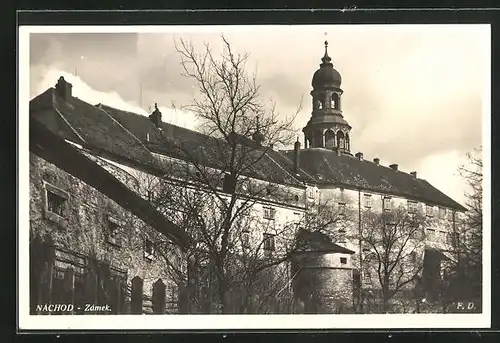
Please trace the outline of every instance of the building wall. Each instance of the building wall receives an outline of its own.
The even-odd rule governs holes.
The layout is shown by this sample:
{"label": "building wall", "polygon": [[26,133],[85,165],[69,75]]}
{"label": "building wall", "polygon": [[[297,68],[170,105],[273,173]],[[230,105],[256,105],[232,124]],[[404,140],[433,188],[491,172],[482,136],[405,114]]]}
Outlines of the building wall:
{"label": "building wall", "polygon": [[[152,230],[136,217],[97,190],[71,175],[35,155],[30,152],[30,232],[32,236],[37,235],[43,236],[50,235],[56,246],[61,248],[68,253],[63,253],[65,258],[74,261],[68,262],[56,261],[56,266],[63,269],[72,264],[82,260],[82,256],[109,263],[110,267],[118,273],[126,275],[126,280],[130,287],[132,277],[139,276],[144,280],[144,291],[145,295],[151,295],[153,282],[161,278],[167,285],[167,294],[176,296],[176,286],[170,282],[163,266],[158,260],[146,258],[144,250],[143,230]],[[56,215],[47,210],[47,189],[66,194],[67,198],[63,216]],[[117,223],[120,231],[113,241],[107,237],[110,220]]]}
{"label": "building wall", "polygon": [[[293,281],[296,299],[303,304],[303,311],[306,313],[346,313],[351,311],[353,306],[353,293],[352,264],[351,255],[347,254],[335,253],[306,252],[295,256],[292,268],[292,273],[296,275]],[[346,263],[342,264],[340,259],[345,259]]]}
{"label": "building wall", "polygon": [[[428,207],[431,211],[427,212],[427,204],[410,199],[363,190],[359,191],[338,187],[321,187],[319,201],[331,203],[334,206],[339,206],[339,203],[346,203],[346,217],[348,220],[350,229],[348,235],[352,237],[356,235],[359,231],[359,223],[361,215],[361,223],[363,226],[363,214],[367,211],[378,213],[383,212],[383,204],[384,198],[389,198],[391,208],[402,207],[407,210],[410,202],[416,202],[416,210],[423,214],[426,214],[429,221],[429,226],[426,232],[426,243],[428,246],[446,250],[451,248],[450,243],[451,243],[449,234],[453,233],[453,226],[461,215],[453,210],[448,208],[441,208],[433,205]],[[359,242],[352,239],[344,245],[350,249],[359,252]]]}

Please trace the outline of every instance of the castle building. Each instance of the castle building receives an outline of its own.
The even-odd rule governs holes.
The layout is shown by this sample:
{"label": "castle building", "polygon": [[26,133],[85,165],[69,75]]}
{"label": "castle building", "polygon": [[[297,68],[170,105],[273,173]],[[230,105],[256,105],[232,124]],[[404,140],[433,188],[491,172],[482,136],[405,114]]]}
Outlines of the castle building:
{"label": "castle building", "polygon": [[[186,230],[173,220],[166,219],[149,202],[152,192],[143,188],[144,180],[150,177],[157,181],[175,172],[172,166],[184,165],[186,157],[174,148],[180,142],[192,151],[201,150],[205,165],[221,177],[221,194],[225,192],[226,178],[223,165],[212,159],[214,146],[220,146],[220,140],[197,132],[166,123],[157,107],[149,117],[116,109],[102,104],[92,105],[73,96],[72,85],[61,77],[55,85],[30,101],[30,119],[33,123],[30,136],[30,229],[33,237],[50,237],[51,256],[41,260],[42,267],[32,262],[42,272],[32,271],[41,285],[33,288],[32,301],[48,300],[55,286],[64,288],[70,282],[74,297],[86,287],[87,271],[96,260],[97,278],[122,285],[113,297],[118,301],[125,296],[135,277],[140,276],[147,294],[159,278],[165,283],[171,304],[180,297],[178,286],[171,282],[159,262],[153,258],[154,251],[143,232],[159,232],[174,242],[174,250],[188,243]],[[451,243],[453,229],[465,208],[422,179],[415,172],[407,173],[399,170],[397,163],[385,167],[378,158],[366,161],[362,153],[351,154],[351,129],[342,112],[341,75],[332,62],[325,43],[325,53],[312,80],[312,114],[304,129],[304,149],[297,141],[293,150],[281,151],[267,149],[257,164],[249,169],[245,176],[255,185],[272,185],[273,189],[256,200],[252,209],[260,223],[264,222],[272,229],[247,231],[245,241],[262,242],[265,254],[279,249],[278,232],[292,222],[305,243],[303,249],[292,257],[290,276],[295,296],[302,307],[296,312],[319,313],[349,312],[353,305],[356,285],[369,284],[371,278],[369,269],[361,265],[366,251],[358,235],[372,230],[367,220],[369,213],[381,213],[404,207],[408,212],[423,213],[428,223],[425,247],[415,259],[423,263],[433,256],[432,277],[439,277],[439,267]],[[322,233],[304,231],[304,221],[316,204],[327,203],[344,219],[342,227],[331,225],[335,240]],[[251,140],[234,135],[245,144],[259,147],[264,137],[256,130]],[[198,187],[196,171],[189,169],[190,187]],[[70,281],[59,271],[72,269]]]}

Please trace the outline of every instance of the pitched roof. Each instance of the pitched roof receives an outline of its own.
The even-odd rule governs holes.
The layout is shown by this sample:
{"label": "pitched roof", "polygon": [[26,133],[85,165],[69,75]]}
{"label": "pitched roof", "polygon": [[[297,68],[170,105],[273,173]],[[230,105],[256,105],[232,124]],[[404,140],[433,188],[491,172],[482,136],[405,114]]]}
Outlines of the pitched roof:
{"label": "pitched roof", "polygon": [[[163,122],[161,124],[161,132],[148,117],[135,113],[124,111],[101,104],[93,105],[74,97],[70,97],[66,100],[61,98],[53,87],[30,101],[30,114],[42,122],[53,132],[61,137],[80,144],[91,150],[102,151],[117,157],[141,164],[147,168],[161,168],[150,152],[155,152],[177,158],[195,157],[199,157],[205,165],[224,170],[224,164],[230,151],[227,142],[198,132]],[[250,147],[249,152],[254,158],[248,169],[244,174],[267,181],[303,187],[303,183],[299,178],[288,171],[291,162],[277,152],[268,149],[265,154]]]}
{"label": "pitched roof", "polygon": [[145,161],[151,158],[148,150],[143,144],[130,134],[106,113],[100,109],[77,98],[71,97],[66,100],[62,99],[57,93],[54,88],[50,88],[30,102],[30,115],[43,122],[51,131],[68,140],[75,141],[75,136],[77,136],[76,142],[88,148],[106,152],[118,156],[122,156],[137,162]]}
{"label": "pitched roof", "polygon": [[334,243],[330,237],[324,233],[317,231],[310,231],[303,229],[301,229],[298,234],[298,239],[299,245],[296,253],[313,252],[328,252],[335,253],[354,254],[355,252],[351,250]]}
{"label": "pitched roof", "polygon": [[[95,106],[74,97],[64,100],[59,96],[53,87],[30,101],[30,113],[61,137],[78,143],[94,151],[103,151],[114,156],[147,166],[162,167],[155,164],[151,151],[174,157],[186,157],[185,153],[194,154],[209,166],[223,170],[228,150],[225,141],[191,130],[163,122],[161,124],[161,132],[146,116],[124,111],[100,104]],[[303,182],[322,185],[336,185],[373,191],[400,196],[440,206],[444,206],[464,211],[465,208],[422,179],[418,179],[406,173],[355,158],[347,155],[339,156],[332,150],[317,148],[300,150],[300,169],[295,171],[293,165],[293,151],[281,152],[268,149],[259,161],[249,167],[246,175],[260,179],[288,185],[303,186]],[[179,151],[178,146],[182,146],[183,151]],[[252,154],[260,154],[256,150]]]}
{"label": "pitched roof", "polygon": [[84,155],[77,149],[46,127],[47,126],[31,116],[30,121],[30,151],[94,187],[121,206],[127,208],[145,222],[177,243],[182,247],[187,247],[190,243],[190,239],[184,230],[172,222],[168,220],[146,201],[105,169]]}
{"label": "pitched roof", "polygon": [[[154,125],[148,117],[110,107],[102,104],[96,106],[107,113],[136,137],[144,141],[148,138],[147,147],[151,151],[178,158],[200,158],[203,164],[212,167],[223,170],[231,152],[229,145],[225,140],[219,139],[191,130],[164,122],[160,124],[161,131]],[[243,156],[249,156],[250,161],[258,161],[254,164],[249,165],[246,175],[260,179],[279,183],[300,186],[304,185],[298,178],[289,172],[290,161],[279,153],[270,149],[264,154],[251,145],[252,141],[246,143],[248,149]]]}
{"label": "pitched roof", "polygon": [[[332,150],[320,148],[302,149],[299,158],[300,167],[316,178],[318,184],[328,185],[332,184],[345,186],[347,188],[359,188],[387,194],[397,195],[435,205],[448,207],[464,211],[464,207],[434,187],[425,180],[414,177],[410,174],[377,164],[373,162],[359,159],[349,155],[344,155],[338,156],[336,152]],[[284,154],[292,158],[293,156],[293,151],[288,151]]]}

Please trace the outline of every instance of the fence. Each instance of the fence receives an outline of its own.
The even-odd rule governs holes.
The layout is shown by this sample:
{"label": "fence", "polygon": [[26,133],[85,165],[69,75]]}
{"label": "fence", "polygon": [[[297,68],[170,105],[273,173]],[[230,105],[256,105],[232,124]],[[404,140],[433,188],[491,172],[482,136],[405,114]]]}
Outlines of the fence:
{"label": "fence", "polygon": [[[39,237],[35,237],[30,243],[30,314],[158,314],[179,313],[178,301],[173,296],[167,296],[167,287],[162,279],[158,279],[153,283],[150,296],[144,294],[144,280],[138,275],[131,280],[131,285],[127,284],[127,272],[102,261],[57,247],[49,240],[42,241]],[[58,307],[50,306],[50,305],[66,305]]]}

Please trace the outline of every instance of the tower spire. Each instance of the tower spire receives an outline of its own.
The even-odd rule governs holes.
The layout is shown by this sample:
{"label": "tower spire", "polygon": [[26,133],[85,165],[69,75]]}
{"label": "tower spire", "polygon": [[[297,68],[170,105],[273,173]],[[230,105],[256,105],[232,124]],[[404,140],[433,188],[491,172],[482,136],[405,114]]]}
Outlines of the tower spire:
{"label": "tower spire", "polygon": [[321,66],[330,65],[331,65],[331,59],[328,54],[328,41],[325,40],[324,45],[325,43],[325,53],[322,59],[321,59],[323,63],[322,62]]}

